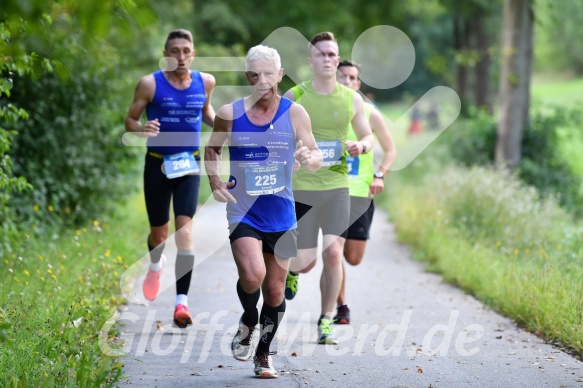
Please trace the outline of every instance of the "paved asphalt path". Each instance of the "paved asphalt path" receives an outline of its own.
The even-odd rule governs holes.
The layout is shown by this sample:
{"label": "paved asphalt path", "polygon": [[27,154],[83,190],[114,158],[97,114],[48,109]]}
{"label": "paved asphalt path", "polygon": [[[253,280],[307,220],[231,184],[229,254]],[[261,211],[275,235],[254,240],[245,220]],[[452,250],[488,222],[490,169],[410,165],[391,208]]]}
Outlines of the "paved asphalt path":
{"label": "paved asphalt path", "polygon": [[278,352],[273,358],[280,377],[269,381],[253,378],[253,362],[239,362],[230,355],[230,343],[242,311],[236,293],[237,271],[229,248],[226,224],[225,206],[210,199],[195,216],[194,232],[196,261],[188,303],[196,323],[185,330],[172,327],[175,290],[173,283],[175,247],[172,241],[167,242],[166,253],[170,259],[163,273],[163,292],[155,301],[145,304],[140,290],[147,266],[142,267],[134,283],[128,275],[121,279],[133,302],[125,306],[118,320],[126,354],[122,359],[125,376],[118,386],[183,387],[289,387],[355,387],[583,387],[583,364],[574,358],[517,327],[508,319],[499,315],[456,288],[443,283],[439,276],[424,271],[424,265],[411,259],[408,249],[396,242],[394,230],[385,213],[377,210],[365,258],[359,267],[348,267],[348,299],[352,317],[351,325],[336,326],[339,345],[316,345],[320,301],[319,282],[321,263],[308,274],[300,275],[299,292],[295,299],[287,302],[287,311],[271,349]]}

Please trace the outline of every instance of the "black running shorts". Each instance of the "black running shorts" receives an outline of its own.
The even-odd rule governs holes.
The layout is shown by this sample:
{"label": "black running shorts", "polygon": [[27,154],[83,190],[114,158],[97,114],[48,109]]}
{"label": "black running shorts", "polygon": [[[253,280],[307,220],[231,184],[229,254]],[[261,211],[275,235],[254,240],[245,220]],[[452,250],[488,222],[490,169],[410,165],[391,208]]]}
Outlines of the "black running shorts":
{"label": "black running shorts", "polygon": [[176,217],[180,215],[189,217],[193,217],[197,208],[200,183],[200,174],[190,175],[172,179],[168,179],[161,169],[163,161],[156,157],[152,156],[147,153],[145,158],[144,181],[144,192],[146,205],[149,221],[151,226],[161,226],[167,223],[170,219],[170,204],[172,200],[174,215]]}
{"label": "black running shorts", "polygon": [[369,198],[351,196],[350,201],[351,205],[350,210],[350,224],[346,239],[367,241],[370,237],[370,230],[373,218],[374,210],[375,209],[373,200]]}
{"label": "black running shorts", "polygon": [[243,237],[251,237],[256,239],[262,241],[263,253],[273,254],[279,258],[284,259],[288,259],[297,256],[297,234],[296,229],[294,229],[282,232],[264,232],[243,222],[242,222],[229,225],[230,236],[229,237],[231,245],[236,240]]}

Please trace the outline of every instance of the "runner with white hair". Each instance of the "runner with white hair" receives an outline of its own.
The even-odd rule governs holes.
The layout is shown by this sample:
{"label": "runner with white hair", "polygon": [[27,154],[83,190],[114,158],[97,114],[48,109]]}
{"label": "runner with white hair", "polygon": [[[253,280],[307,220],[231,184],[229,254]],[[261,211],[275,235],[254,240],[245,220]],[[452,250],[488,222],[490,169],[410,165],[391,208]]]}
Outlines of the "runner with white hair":
{"label": "runner with white hair", "polygon": [[[315,171],[321,166],[322,157],[311,131],[310,118],[303,107],[277,94],[278,83],[282,81],[283,71],[277,51],[265,46],[256,46],[249,50],[246,60],[246,78],[252,89],[251,95],[221,107],[217,113],[212,134],[205,149],[205,165],[214,198],[218,201],[227,203],[227,216],[232,251],[239,275],[236,289],[243,309],[238,330],[232,342],[233,357],[241,361],[248,361],[254,354],[255,376],[259,378],[274,378],[278,376],[272,362],[270,346],[285,311],[284,287],[290,258],[296,257],[296,223],[292,184],[292,176],[295,160],[308,171]],[[226,182],[220,178],[220,164],[223,146],[228,141],[230,164],[230,179]],[[260,312],[256,306],[263,292],[263,305]],[[259,323],[261,332],[256,336],[256,327]]]}

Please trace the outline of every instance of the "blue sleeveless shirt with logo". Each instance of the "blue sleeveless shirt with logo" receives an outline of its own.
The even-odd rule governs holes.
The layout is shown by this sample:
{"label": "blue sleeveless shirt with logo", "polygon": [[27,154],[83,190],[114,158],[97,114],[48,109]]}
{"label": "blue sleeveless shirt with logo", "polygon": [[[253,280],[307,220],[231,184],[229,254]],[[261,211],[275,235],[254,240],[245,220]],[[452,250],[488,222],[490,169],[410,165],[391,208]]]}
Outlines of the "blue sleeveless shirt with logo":
{"label": "blue sleeveless shirt with logo", "polygon": [[252,123],[246,115],[243,98],[233,103],[233,121],[230,145],[230,181],[235,180],[236,184],[229,192],[236,198],[237,203],[227,202],[227,217],[229,225],[240,222],[245,223],[264,232],[282,232],[296,228],[295,208],[292,187],[292,176],[294,163],[295,141],[295,134],[288,111],[292,103],[289,99],[282,97],[270,129],[270,124],[259,126]]}
{"label": "blue sleeveless shirt with logo", "polygon": [[[198,156],[202,118],[202,109],[206,101],[206,96],[203,81],[199,71],[191,71],[191,85],[186,89],[180,90],[171,85],[161,70],[153,73],[156,83],[155,96],[146,109],[147,120],[153,120],[157,118],[160,123],[160,135],[147,139],[147,146],[149,150],[164,155],[169,155],[181,152],[191,152]],[[163,134],[171,131],[172,135]]]}

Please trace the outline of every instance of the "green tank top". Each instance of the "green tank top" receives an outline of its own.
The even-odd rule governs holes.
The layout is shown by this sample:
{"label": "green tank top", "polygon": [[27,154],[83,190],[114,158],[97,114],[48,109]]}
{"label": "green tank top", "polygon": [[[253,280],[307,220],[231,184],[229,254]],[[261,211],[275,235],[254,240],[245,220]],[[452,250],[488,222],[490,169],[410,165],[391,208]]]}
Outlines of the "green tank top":
{"label": "green tank top", "polygon": [[313,134],[323,155],[323,166],[314,173],[309,172],[302,168],[293,175],[293,189],[319,191],[341,188],[348,188],[348,171],[346,161],[346,152],[345,141],[353,114],[353,105],[354,91],[338,83],[333,92],[327,95],[320,94],[314,91],[311,80],[302,83],[292,88],[296,102],[302,105],[306,110],[310,117]]}
{"label": "green tank top", "polygon": [[[374,177],[374,151],[372,150],[367,153],[354,157],[347,156],[347,161],[349,181],[349,188],[350,196],[361,197],[368,197],[370,192],[370,186]],[[365,111],[366,119],[369,120],[374,106],[368,103],[365,103]],[[347,136],[347,140],[359,140],[350,124]]]}

